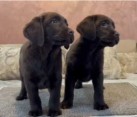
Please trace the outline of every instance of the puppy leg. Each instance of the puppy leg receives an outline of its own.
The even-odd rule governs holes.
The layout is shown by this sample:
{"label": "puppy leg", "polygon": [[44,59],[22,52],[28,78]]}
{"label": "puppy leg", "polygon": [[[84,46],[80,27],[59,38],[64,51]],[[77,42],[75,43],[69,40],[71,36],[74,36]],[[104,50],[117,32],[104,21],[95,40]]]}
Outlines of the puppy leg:
{"label": "puppy leg", "polygon": [[94,78],[92,80],[94,88],[94,109],[99,110],[104,110],[109,108],[107,104],[106,104],[104,100],[103,89],[103,73],[96,73],[94,76]]}
{"label": "puppy leg", "polygon": [[51,75],[49,79],[50,80],[49,84],[50,82],[49,92],[50,92],[49,107],[48,116],[57,116],[62,114],[61,110],[60,109],[60,94],[61,88],[62,76],[61,72],[62,74],[61,70],[62,72],[62,68],[61,65],[62,67],[61,63],[62,65],[61,58],[61,51],[60,51],[56,59],[57,60],[51,61],[49,62],[51,63],[55,63],[54,66],[55,64],[54,68],[53,66],[54,70],[51,69],[50,71],[52,75]]}
{"label": "puppy leg", "polygon": [[22,100],[27,99],[27,93],[23,79],[22,74],[21,76],[21,89],[19,94],[16,98],[16,100]]}
{"label": "puppy leg", "polygon": [[78,80],[77,81],[75,85],[75,89],[78,89],[83,88],[82,82]]}
{"label": "puppy leg", "polygon": [[31,110],[29,111],[29,115],[34,116],[38,116],[42,115],[42,109],[41,102],[40,98],[38,94],[38,87],[33,83],[29,81],[25,82],[26,84],[26,88],[27,90],[30,103]]}
{"label": "puppy leg", "polygon": [[60,109],[60,96],[61,84],[61,80],[57,81],[54,87],[50,88],[49,87],[50,96],[49,103],[49,107],[48,116],[57,116],[62,114],[62,113]]}
{"label": "puppy leg", "polygon": [[64,109],[71,108],[73,105],[74,92],[74,88],[76,80],[73,75],[72,72],[71,73],[68,69],[67,72],[65,82],[65,90],[64,99],[61,104],[61,108]]}

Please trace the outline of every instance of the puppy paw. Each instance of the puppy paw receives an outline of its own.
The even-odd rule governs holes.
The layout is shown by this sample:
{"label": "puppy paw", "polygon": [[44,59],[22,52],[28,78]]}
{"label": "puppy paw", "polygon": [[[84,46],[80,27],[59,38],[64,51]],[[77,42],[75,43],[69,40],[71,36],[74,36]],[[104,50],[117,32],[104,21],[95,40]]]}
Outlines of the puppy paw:
{"label": "puppy paw", "polygon": [[17,102],[18,101],[22,100],[27,99],[27,96],[22,96],[20,95],[16,97]]}
{"label": "puppy paw", "polygon": [[83,88],[82,84],[76,84],[75,87],[75,89],[78,89]]}
{"label": "puppy paw", "polygon": [[48,116],[54,117],[62,114],[62,111],[60,110],[55,110],[49,109],[48,114]]}
{"label": "puppy paw", "polygon": [[41,116],[43,112],[41,111],[43,110],[32,110],[30,111],[29,111],[28,115],[29,113],[29,115],[34,117],[39,116]]}
{"label": "puppy paw", "polygon": [[78,81],[77,81],[75,85],[75,89],[78,89],[83,88],[82,82]]}
{"label": "puppy paw", "polygon": [[63,101],[61,104],[61,108],[64,109],[68,109],[73,107],[73,104],[72,103],[67,101]]}
{"label": "puppy paw", "polygon": [[94,109],[99,110],[104,110],[109,108],[107,104],[103,103],[105,104],[94,104]]}

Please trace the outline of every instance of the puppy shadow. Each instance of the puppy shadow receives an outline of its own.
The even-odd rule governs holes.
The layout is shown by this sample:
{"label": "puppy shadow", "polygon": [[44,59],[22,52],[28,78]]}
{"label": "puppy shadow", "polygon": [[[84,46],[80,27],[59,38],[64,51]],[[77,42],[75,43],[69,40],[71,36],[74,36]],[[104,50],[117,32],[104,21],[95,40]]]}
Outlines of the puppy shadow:
{"label": "puppy shadow", "polygon": [[[93,97],[94,91],[92,85],[83,85],[83,88],[79,89],[75,89],[74,92],[74,99],[73,108],[69,109],[61,109],[62,111],[62,115],[58,117],[63,117],[69,115],[67,116],[71,115],[74,116],[72,115],[79,117],[84,116],[101,115],[105,115],[105,113],[110,113],[108,114],[112,115],[112,113],[110,109],[99,111],[93,109],[93,101],[94,103]],[[20,101],[16,101],[15,99],[18,94],[17,92],[15,95],[14,93],[14,97],[15,103],[14,102],[15,107],[15,111],[16,117],[31,117],[33,116],[29,116],[28,113],[30,109],[29,99],[24,100]],[[41,99],[43,111],[43,115],[38,117],[49,117],[47,116],[48,110],[49,94],[48,90],[46,89],[42,90],[40,90],[39,93]],[[62,86],[61,91],[61,97],[60,101],[62,101],[64,96],[64,86]]]}
{"label": "puppy shadow", "polygon": [[[16,101],[16,99],[15,99],[18,95],[18,93],[17,93],[13,95],[15,96],[14,97],[15,103],[14,102],[15,108],[15,113],[17,116],[18,117],[31,117],[33,116],[29,116],[28,113],[30,109],[30,106],[29,99],[27,99],[20,101]],[[44,90],[40,90],[39,93],[39,95],[41,99],[42,104],[43,114],[42,116],[37,116],[40,117],[49,117],[47,116],[48,110],[48,105],[49,97],[49,93],[45,88]]]}
{"label": "puppy shadow", "polygon": [[[93,106],[94,102],[94,90],[92,85],[90,84],[87,85],[83,84],[83,88],[78,89],[74,89],[74,98],[73,103],[73,107],[74,108],[68,109],[63,110],[64,115],[65,114],[68,113],[68,111],[69,110],[69,113],[72,113],[72,115],[77,115],[77,117],[86,116],[101,116],[99,115],[105,116],[105,113],[110,113],[108,114],[112,115],[111,109],[101,110],[102,111],[95,110]],[[64,87],[62,87],[61,98],[61,100],[63,100],[64,92]]]}

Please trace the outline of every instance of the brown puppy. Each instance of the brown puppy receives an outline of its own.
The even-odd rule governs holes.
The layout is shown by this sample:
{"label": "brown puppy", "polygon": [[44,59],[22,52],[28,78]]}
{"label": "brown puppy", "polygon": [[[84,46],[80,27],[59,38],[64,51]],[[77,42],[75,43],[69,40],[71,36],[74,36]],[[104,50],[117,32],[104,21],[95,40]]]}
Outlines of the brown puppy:
{"label": "brown puppy", "polygon": [[62,103],[62,107],[63,109],[67,108],[71,108],[73,106],[74,88],[76,82],[77,80],[77,86],[75,87],[79,88],[82,87],[82,82],[86,82],[87,81],[92,80],[94,88],[94,109],[101,110],[107,109],[108,107],[104,100],[103,91],[103,59],[104,55],[103,52],[105,47],[108,46],[112,47],[113,46],[119,43],[119,36],[118,32],[115,31],[115,27],[114,23],[109,17],[102,15],[92,15],[94,16],[89,16],[84,19],[77,27],[77,30],[80,34],[80,39],[74,42],[71,47],[67,55],[67,68],[66,72],[65,89],[65,94],[64,99]]}
{"label": "brown puppy", "polygon": [[27,98],[27,92],[29,97],[31,110],[29,111],[29,115],[34,116],[38,116],[42,115],[42,110],[41,101],[38,93],[38,89],[48,88],[50,94],[48,115],[51,116],[56,116],[61,114],[60,105],[60,92],[62,75],[61,74],[62,69],[61,66],[62,62],[61,61],[61,48],[59,48],[63,45],[68,48],[69,44],[72,43],[74,37],[73,36],[73,32],[68,26],[66,19],[62,16],[56,13],[51,12],[45,13],[40,16],[34,18],[31,22],[27,24],[24,30],[24,36],[30,41],[23,45],[21,49],[20,56],[20,72],[22,83],[22,85],[21,90],[19,96],[15,99],[20,100],[22,100]]}

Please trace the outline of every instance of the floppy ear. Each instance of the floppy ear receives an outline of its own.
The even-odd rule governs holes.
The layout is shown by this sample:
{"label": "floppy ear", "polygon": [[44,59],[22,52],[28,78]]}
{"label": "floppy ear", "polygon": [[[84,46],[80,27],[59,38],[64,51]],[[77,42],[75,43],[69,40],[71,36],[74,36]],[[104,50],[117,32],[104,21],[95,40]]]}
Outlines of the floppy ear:
{"label": "floppy ear", "polygon": [[40,46],[43,46],[44,42],[44,32],[42,24],[42,21],[40,17],[34,17],[36,18],[32,19],[32,21],[25,26],[27,27],[25,27],[23,32],[25,37],[30,40],[33,44]]}
{"label": "floppy ear", "polygon": [[92,19],[88,17],[89,18],[85,18],[83,21],[79,23],[76,29],[77,29],[77,30],[81,35],[82,36],[88,39],[94,40],[96,37],[96,29],[93,19]]}

